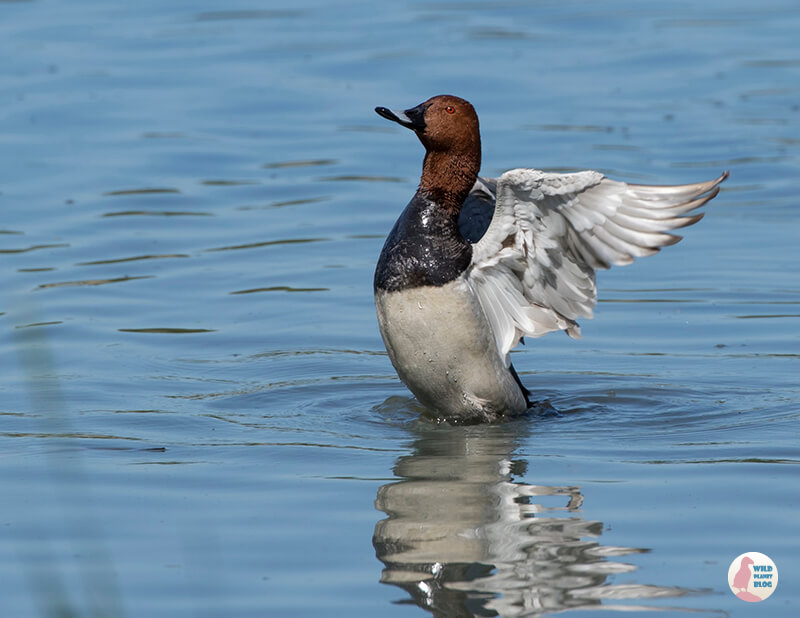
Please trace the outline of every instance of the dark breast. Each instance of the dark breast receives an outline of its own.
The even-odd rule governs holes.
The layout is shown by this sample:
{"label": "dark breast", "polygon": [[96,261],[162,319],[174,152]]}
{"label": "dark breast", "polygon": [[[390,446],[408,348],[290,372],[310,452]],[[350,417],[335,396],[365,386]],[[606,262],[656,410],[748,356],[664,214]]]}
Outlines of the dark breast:
{"label": "dark breast", "polygon": [[424,286],[441,286],[456,279],[471,265],[472,247],[461,235],[458,228],[458,216],[439,207],[433,202],[417,193],[400,216],[386,240],[377,265],[374,281],[375,290],[395,291]]}

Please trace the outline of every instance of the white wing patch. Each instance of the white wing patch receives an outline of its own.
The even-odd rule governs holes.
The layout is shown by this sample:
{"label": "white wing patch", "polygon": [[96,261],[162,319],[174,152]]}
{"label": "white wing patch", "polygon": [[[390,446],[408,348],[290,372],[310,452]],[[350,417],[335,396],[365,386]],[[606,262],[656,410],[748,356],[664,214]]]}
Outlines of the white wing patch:
{"label": "white wing patch", "polygon": [[608,179],[598,172],[588,171],[569,174],[557,174],[528,169],[516,169],[503,174],[497,181],[495,211],[488,230],[473,247],[472,268],[468,278],[492,327],[499,352],[509,362],[508,353],[523,336],[537,337],[556,330],[565,330],[572,338],[581,336],[576,318],[591,318],[596,301],[595,269],[631,263],[636,258],[656,253],[660,247],[676,243],[681,238],[666,232],[697,222],[703,215],[681,216],[713,199],[719,190],[716,186],[728,176],[727,172],[714,181],[682,186],[649,186],[628,184]]}

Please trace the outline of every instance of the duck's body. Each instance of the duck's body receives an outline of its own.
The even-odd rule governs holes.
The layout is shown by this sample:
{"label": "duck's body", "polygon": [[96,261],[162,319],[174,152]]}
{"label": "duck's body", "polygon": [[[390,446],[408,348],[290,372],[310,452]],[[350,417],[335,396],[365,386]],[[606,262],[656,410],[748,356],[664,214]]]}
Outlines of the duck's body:
{"label": "duck's body", "polygon": [[533,170],[511,170],[497,180],[477,178],[480,165],[480,138],[477,115],[466,100],[442,94],[402,113],[376,107],[378,114],[414,130],[426,149],[420,185],[386,240],[376,268],[374,284],[379,326],[390,358],[402,380],[425,407],[446,418],[468,421],[492,420],[528,409],[528,393],[510,363],[509,353],[524,335],[536,337],[560,329],[575,337],[580,336],[576,317],[590,317],[596,300],[594,269],[632,262],[634,256],[648,255],[680,239],[664,232],[696,222],[702,216],[679,217],[713,198],[726,174],[712,182],[674,187],[647,187],[614,182],[595,172],[549,174]]}
{"label": "duck's body", "polygon": [[493,420],[503,415],[523,412],[528,406],[526,395],[497,350],[490,325],[475,296],[467,277],[463,274],[454,280],[439,286],[425,286],[396,291],[377,290],[375,296],[379,325],[388,354],[401,379],[424,406],[445,417],[475,420]]}

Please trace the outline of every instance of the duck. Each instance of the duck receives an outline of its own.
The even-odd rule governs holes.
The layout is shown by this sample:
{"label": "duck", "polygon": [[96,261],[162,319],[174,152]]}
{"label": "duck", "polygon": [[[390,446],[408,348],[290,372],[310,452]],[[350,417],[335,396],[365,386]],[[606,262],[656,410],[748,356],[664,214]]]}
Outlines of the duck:
{"label": "duck", "polygon": [[511,362],[510,353],[525,337],[534,338],[559,330],[574,338],[580,337],[579,319],[592,317],[597,298],[595,272],[651,255],[682,238],[669,232],[698,222],[704,214],[691,213],[719,194],[719,184],[729,176],[727,170],[714,180],[685,185],[651,186],[615,181],[596,171],[555,173],[525,168],[512,169],[495,178],[480,177],[481,140],[478,116],[471,102],[453,95],[438,95],[403,111],[376,106],[375,113],[413,131],[425,149],[419,186],[387,236],[376,265],[373,284],[378,326],[389,358],[398,375],[420,404],[437,418],[458,423],[493,422],[526,413],[532,406],[531,396]]}

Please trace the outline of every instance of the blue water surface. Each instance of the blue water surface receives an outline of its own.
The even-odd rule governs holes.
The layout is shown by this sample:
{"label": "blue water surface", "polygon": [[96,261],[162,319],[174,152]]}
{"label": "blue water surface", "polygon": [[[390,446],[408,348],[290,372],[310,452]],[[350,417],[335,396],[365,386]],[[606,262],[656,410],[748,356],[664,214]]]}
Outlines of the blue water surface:
{"label": "blue water surface", "polygon": [[[636,3],[632,1],[354,2],[0,0],[0,338],[0,613],[4,616],[527,616],[657,610],[715,616],[796,616],[800,610],[800,538],[797,533],[800,394],[800,211],[796,194],[800,160],[800,6],[787,0]],[[600,273],[596,320],[583,322],[583,340],[552,334],[515,351],[513,362],[540,405],[531,416],[495,426],[453,426],[429,421],[394,373],[376,328],[371,275],[384,238],[417,185],[423,149],[411,133],[374,115],[375,105],[404,108],[445,91],[472,100],[482,120],[484,176],[521,166],[557,171],[593,168],[623,181],[658,184],[696,182],[732,172],[721,192],[680,244],[634,265]],[[769,554],[781,574],[775,594],[757,607],[734,598],[726,582],[730,562],[747,550]]]}

